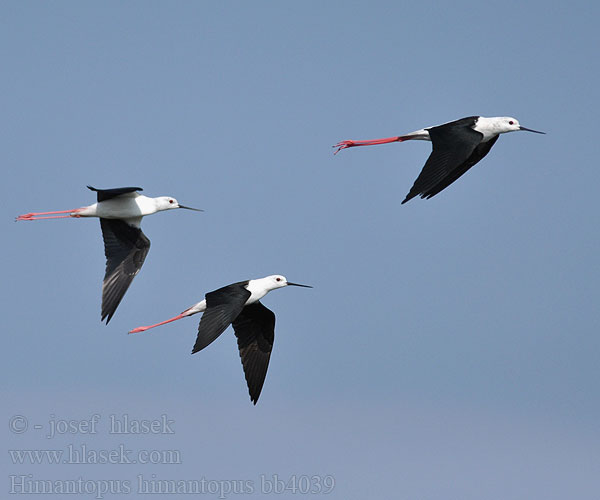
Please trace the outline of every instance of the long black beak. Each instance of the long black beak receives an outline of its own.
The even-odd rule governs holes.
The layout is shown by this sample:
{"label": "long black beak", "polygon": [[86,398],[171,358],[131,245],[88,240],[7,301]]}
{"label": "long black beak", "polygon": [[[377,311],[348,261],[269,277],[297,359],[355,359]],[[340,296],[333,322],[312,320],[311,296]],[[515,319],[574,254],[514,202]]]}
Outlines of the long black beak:
{"label": "long black beak", "polygon": [[203,212],[205,210],[194,208],[193,208],[181,205],[180,203],[178,208],[186,209],[190,210]]}
{"label": "long black beak", "polygon": [[527,131],[540,134],[545,134],[545,132],[538,131],[523,127],[524,126],[520,126],[519,129],[525,131]]}
{"label": "long black beak", "polygon": [[313,288],[312,286],[300,284],[295,283],[287,282],[287,285],[290,286],[296,286],[300,287]]}

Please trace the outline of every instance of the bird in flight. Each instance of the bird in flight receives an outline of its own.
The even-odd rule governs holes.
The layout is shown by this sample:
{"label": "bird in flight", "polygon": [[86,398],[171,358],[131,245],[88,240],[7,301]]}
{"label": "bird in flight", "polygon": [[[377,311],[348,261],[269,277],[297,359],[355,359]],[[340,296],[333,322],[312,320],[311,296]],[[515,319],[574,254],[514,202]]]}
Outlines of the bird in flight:
{"label": "bird in flight", "polygon": [[263,386],[274,341],[275,314],[259,301],[270,291],[287,286],[313,287],[290,282],[282,275],[272,275],[262,278],[234,283],[205,294],[205,299],[187,309],[173,318],[148,326],[137,327],[128,333],[138,333],[204,311],[199,324],[196,341],[191,354],[193,354],[203,349],[213,342],[231,324],[237,339],[238,348],[251,400],[256,405]]}
{"label": "bird in flight", "polygon": [[97,203],[85,207],[69,210],[29,213],[18,216],[16,221],[29,221],[56,218],[99,217],[103,236],[106,260],[106,267],[102,290],[101,320],[108,324],[132,281],[139,272],[144,262],[150,247],[150,241],[142,231],[140,226],[143,216],[153,214],[161,211],[179,208],[198,211],[202,210],[180,205],[175,198],[164,196],[152,198],[138,194],[143,188],[135,187],[127,187],[108,189],[97,189],[88,185],[87,187],[97,193]]}
{"label": "bird in flight", "polygon": [[332,147],[337,148],[334,155],[343,149],[359,146],[374,145],[411,140],[426,140],[432,142],[433,150],[411,189],[402,204],[419,195],[423,198],[429,199],[450,185],[487,155],[497,140],[500,134],[520,130],[541,134],[545,133],[522,127],[514,117],[495,117],[489,118],[478,116],[471,116],[437,126],[424,128],[405,135],[380,139],[359,141],[349,140],[342,141]]}

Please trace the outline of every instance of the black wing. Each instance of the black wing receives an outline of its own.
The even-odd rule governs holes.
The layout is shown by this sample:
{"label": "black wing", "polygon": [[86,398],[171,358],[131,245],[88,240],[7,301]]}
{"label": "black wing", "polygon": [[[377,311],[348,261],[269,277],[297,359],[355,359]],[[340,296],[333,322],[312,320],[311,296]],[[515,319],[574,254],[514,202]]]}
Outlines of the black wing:
{"label": "black wing", "polygon": [[138,191],[142,191],[142,188],[138,187],[128,187],[108,189],[97,189],[93,187],[88,185],[88,189],[97,192],[97,201],[99,202],[116,197],[121,195]]}
{"label": "black wing", "polygon": [[428,199],[432,197],[444,189],[456,180],[488,154],[492,147],[499,137],[499,134],[486,142],[480,143],[475,149],[469,158],[464,162],[440,183],[426,193],[424,197]]}
{"label": "black wing", "polygon": [[[428,129],[433,145],[433,150],[417,179],[402,204],[419,195],[423,198],[433,196],[453,182],[469,168],[479,161],[484,155],[479,158],[461,172],[457,174],[470,158],[481,141],[483,134],[472,129],[477,117],[470,117]],[[436,190],[438,186],[442,187]]]}
{"label": "black wing", "polygon": [[274,313],[259,302],[257,302],[245,307],[233,322],[233,326],[238,343],[238,347],[251,400],[255,405],[259,397],[265,380],[274,339],[275,319]]}
{"label": "black wing", "polygon": [[106,318],[106,324],[109,322],[136,274],[140,271],[150,247],[150,241],[143,233],[140,228],[134,227],[119,219],[111,219],[99,218],[103,235],[106,256],[107,260],[102,292],[102,321]]}
{"label": "black wing", "polygon": [[199,324],[197,338],[191,354],[193,354],[203,349],[211,343],[237,318],[251,294],[246,288],[247,281],[226,286],[205,295],[207,306]]}

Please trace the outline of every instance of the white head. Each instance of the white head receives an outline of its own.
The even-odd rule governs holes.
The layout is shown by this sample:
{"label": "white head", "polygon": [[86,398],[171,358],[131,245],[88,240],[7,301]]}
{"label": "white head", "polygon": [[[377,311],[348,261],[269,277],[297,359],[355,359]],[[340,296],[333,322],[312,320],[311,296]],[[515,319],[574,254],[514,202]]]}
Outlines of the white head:
{"label": "white head", "polygon": [[519,122],[516,118],[510,117],[499,117],[496,119],[500,122],[497,125],[501,133],[516,131],[520,130],[520,126]]}
{"label": "white head", "polygon": [[311,286],[294,283],[287,281],[286,277],[281,275],[272,275],[261,279],[264,281],[265,287],[268,291],[287,286],[297,286],[302,287],[313,288]]}
{"label": "white head", "polygon": [[156,205],[157,211],[161,211],[180,208],[185,209],[197,211],[202,211],[202,210],[180,205],[176,199],[172,197],[164,196],[154,198],[154,200]]}
{"label": "white head", "polygon": [[542,134],[546,133],[522,127],[517,119],[512,117],[496,117],[490,120],[493,120],[493,125],[497,132],[498,133],[504,133],[522,130]]}

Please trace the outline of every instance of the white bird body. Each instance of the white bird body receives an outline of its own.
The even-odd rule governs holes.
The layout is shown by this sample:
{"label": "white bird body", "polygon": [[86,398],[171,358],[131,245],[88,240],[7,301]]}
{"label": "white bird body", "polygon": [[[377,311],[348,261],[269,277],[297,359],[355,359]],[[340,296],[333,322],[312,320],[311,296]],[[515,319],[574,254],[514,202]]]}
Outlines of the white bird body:
{"label": "white bird body", "polygon": [[128,194],[109,199],[78,209],[70,214],[73,217],[95,217],[109,219],[134,219],[166,210],[179,208],[178,202],[173,198],[164,196],[153,198],[135,193],[128,193]]}

